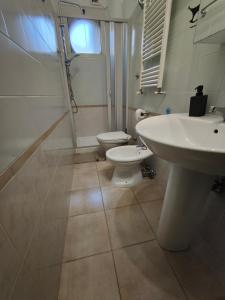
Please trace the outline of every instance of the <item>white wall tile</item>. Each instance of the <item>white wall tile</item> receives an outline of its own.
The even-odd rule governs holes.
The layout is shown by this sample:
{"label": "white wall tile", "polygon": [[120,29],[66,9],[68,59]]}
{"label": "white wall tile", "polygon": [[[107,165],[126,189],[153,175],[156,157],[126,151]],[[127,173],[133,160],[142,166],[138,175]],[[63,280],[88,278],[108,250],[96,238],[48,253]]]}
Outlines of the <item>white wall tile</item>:
{"label": "white wall tile", "polygon": [[107,107],[105,106],[98,106],[96,107],[80,107],[78,113],[74,115],[77,134],[78,137],[95,136],[100,133],[107,132],[108,130],[108,122]]}
{"label": "white wall tile", "polygon": [[[1,0],[0,23],[0,70],[1,74],[0,87],[0,112],[1,116],[0,120],[0,171],[4,168],[21,153],[56,121],[67,109],[64,97],[64,87],[62,82],[61,61],[57,51],[58,45],[54,43],[56,29],[49,0],[45,2],[32,0],[13,1]],[[71,131],[67,134],[71,136]]]}

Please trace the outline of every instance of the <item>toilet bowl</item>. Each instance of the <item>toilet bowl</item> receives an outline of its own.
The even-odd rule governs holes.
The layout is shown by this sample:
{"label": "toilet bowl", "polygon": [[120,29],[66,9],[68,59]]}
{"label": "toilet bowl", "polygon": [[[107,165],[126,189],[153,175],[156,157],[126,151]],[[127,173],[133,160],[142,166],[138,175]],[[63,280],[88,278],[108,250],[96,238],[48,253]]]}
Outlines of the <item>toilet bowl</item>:
{"label": "toilet bowl", "polygon": [[122,131],[116,131],[114,132],[110,132],[104,133],[97,135],[97,139],[100,145],[102,145],[105,150],[107,151],[107,150],[118,146],[125,145],[127,144],[131,137],[131,136],[127,134]]}
{"label": "toilet bowl", "polygon": [[142,175],[140,163],[145,159],[153,155],[153,153],[146,147],[142,147],[134,145],[129,145],[125,146],[122,146],[110,149],[106,152],[106,156],[111,162],[115,167],[112,180],[114,185],[121,187],[129,187],[134,186],[142,181],[143,178]]}

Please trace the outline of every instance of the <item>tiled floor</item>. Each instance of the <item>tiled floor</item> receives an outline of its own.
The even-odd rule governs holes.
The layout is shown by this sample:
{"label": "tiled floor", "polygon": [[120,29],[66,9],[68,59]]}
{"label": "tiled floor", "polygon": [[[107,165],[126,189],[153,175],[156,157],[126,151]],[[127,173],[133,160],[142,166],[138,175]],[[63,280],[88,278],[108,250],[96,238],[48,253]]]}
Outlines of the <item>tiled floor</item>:
{"label": "tiled floor", "polygon": [[137,188],[116,188],[110,183],[113,169],[109,162],[87,162],[74,165],[74,176],[71,190],[69,218],[66,237],[59,295],[59,300],[176,300],[225,300],[225,284],[224,280],[225,270],[214,257],[216,254],[209,245],[198,237],[189,251],[177,253],[163,251],[159,246],[155,237],[161,209],[164,192],[164,188],[157,179],[152,180],[146,179]]}

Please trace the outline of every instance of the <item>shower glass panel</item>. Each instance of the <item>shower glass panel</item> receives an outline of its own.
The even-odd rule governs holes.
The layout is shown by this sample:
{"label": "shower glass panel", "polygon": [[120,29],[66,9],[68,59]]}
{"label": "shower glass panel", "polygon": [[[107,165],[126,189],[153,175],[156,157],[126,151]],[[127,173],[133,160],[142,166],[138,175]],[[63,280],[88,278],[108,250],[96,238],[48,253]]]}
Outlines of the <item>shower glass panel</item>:
{"label": "shower glass panel", "polygon": [[66,37],[67,43],[67,52],[69,57],[76,53],[80,54],[71,63],[70,68],[72,89],[75,95],[78,108],[78,112],[74,114],[74,119],[76,130],[76,136],[78,148],[95,146],[99,146],[95,135],[108,130],[107,104],[106,89],[106,61],[103,46],[103,39],[102,26],[101,21],[82,19],[67,18],[67,33]]}
{"label": "shower glass panel", "polygon": [[[73,56],[75,52],[79,52],[79,56],[72,61],[70,67],[72,87],[77,99],[78,113],[74,114],[74,119],[76,131],[77,144],[78,148],[95,146],[98,146],[96,135],[103,132],[126,129],[127,103],[126,87],[127,65],[127,25],[122,23],[101,21],[96,21],[68,18],[65,31],[67,43],[67,52],[68,56]],[[99,49],[94,53],[88,53],[87,44],[89,49],[93,48],[89,44],[92,39],[87,39],[90,30],[95,32],[95,37],[100,35],[101,47],[93,45],[94,49]],[[81,40],[81,36],[77,32],[85,32],[85,40]],[[82,43],[85,47],[85,52],[80,50]],[[73,49],[79,46],[79,51]],[[95,42],[100,39],[94,39]]]}
{"label": "shower glass panel", "polygon": [[111,130],[126,130],[127,126],[127,76],[128,56],[127,29],[127,24],[121,23],[111,22],[106,27],[110,31],[105,33],[110,35],[109,43],[110,43],[109,49],[109,53],[106,53],[107,58],[108,57],[110,69],[110,81],[108,84],[108,89],[111,100],[107,102],[110,106],[111,112],[111,125],[110,123]]}

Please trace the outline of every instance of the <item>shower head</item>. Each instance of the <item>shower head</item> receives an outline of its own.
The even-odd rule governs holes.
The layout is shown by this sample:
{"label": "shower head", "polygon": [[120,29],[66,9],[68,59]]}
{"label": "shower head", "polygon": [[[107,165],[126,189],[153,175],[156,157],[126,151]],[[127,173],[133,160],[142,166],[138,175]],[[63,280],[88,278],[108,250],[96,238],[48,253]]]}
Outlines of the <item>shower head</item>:
{"label": "shower head", "polygon": [[84,16],[86,12],[84,8],[78,4],[74,2],[64,1],[66,0],[61,0],[57,3],[60,5],[61,4],[65,5],[69,5],[78,7],[81,11]]}

